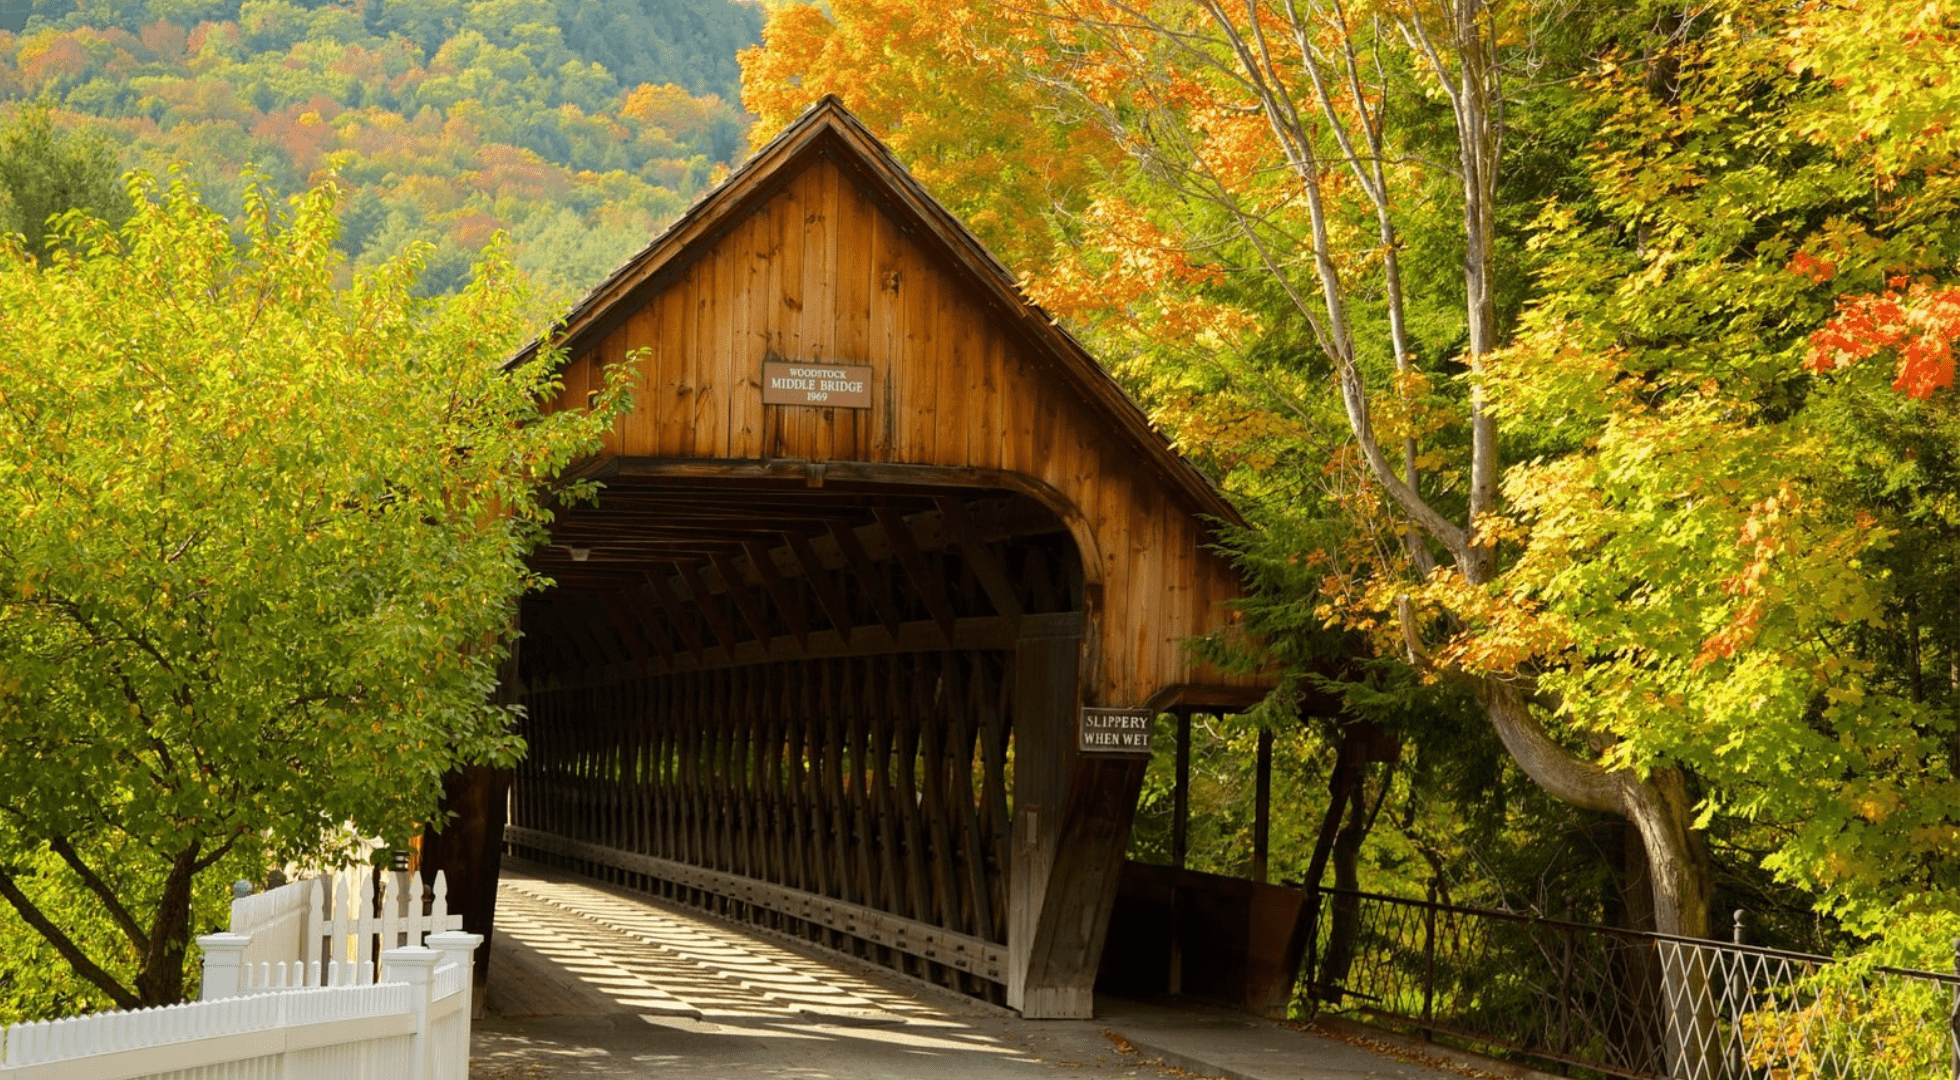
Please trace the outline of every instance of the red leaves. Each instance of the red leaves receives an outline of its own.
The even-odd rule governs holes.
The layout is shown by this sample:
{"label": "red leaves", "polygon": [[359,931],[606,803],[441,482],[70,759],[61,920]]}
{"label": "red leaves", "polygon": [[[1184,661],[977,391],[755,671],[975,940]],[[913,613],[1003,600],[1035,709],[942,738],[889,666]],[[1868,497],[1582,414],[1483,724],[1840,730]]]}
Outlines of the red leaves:
{"label": "red leaves", "polygon": [[[1960,286],[1927,284],[1895,276],[1884,293],[1841,297],[1833,319],[1811,336],[1811,349],[1805,365],[1819,373],[1845,368],[1885,352],[1897,355],[1897,367],[1893,388],[1920,400],[1953,383],[1956,368],[1952,345],[1960,336]],[[1790,268],[1800,274],[1797,263],[1806,256],[1799,255]]]}
{"label": "red leaves", "polygon": [[1827,282],[1835,276],[1836,264],[1828,260],[1819,259],[1804,251],[1798,251],[1792,258],[1788,267],[1790,271],[1819,284]]}

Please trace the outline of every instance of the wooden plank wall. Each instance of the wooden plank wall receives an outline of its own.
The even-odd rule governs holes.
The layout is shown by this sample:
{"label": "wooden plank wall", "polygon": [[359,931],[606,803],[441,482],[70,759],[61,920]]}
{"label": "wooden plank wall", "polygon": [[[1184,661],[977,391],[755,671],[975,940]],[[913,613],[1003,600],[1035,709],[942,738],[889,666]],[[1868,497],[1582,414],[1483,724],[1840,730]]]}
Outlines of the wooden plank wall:
{"label": "wooden plank wall", "polygon": [[[1095,411],[966,282],[884,212],[855,180],[826,158],[815,156],[759,209],[734,225],[566,371],[564,401],[582,404],[601,378],[599,365],[641,354],[639,398],[608,440],[606,454],[648,458],[805,459],[1006,470],[1039,480],[1069,504],[1058,508],[1083,551],[1098,662],[1083,695],[1089,703],[1135,706],[1173,684],[1252,687],[1257,679],[1192,669],[1179,642],[1225,622],[1224,602],[1239,594],[1237,574],[1221,559],[1199,549],[1205,538],[1194,508],[1105,417]],[[868,364],[875,370],[874,406],[867,410],[761,405],[760,367],[770,351],[789,360]]]}

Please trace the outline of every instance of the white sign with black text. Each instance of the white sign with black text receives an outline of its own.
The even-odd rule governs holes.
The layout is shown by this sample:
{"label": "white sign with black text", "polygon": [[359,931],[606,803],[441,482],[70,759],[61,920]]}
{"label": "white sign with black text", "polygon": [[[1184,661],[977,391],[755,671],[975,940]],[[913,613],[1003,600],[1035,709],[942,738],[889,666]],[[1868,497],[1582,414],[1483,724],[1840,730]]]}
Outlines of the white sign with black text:
{"label": "white sign with black text", "polygon": [[1151,710],[1092,707],[1082,707],[1080,715],[1078,733],[1078,747],[1083,753],[1148,755],[1152,748],[1152,729],[1155,717]]}

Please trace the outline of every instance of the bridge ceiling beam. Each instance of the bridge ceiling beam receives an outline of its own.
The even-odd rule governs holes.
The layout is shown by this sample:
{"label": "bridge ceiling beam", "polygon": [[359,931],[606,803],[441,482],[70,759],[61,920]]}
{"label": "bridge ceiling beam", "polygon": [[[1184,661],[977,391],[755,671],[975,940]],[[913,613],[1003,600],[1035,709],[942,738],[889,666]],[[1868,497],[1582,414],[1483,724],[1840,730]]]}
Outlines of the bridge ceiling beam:
{"label": "bridge ceiling beam", "polygon": [[558,587],[525,603],[531,635],[559,637],[550,647],[526,652],[524,679],[576,679],[624,665],[703,669],[816,655],[880,654],[1013,634],[1027,610],[1060,610],[1073,592],[1066,580],[1050,581],[1063,562],[1041,548],[1068,535],[1048,511],[1018,496],[911,492],[888,496],[814,491],[735,493],[707,488],[654,488],[617,478],[595,505],[560,508],[551,543],[532,560]]}
{"label": "bridge ceiling beam", "polygon": [[670,615],[670,626],[676,628],[697,664],[705,664],[704,644],[693,622],[669,585],[665,575],[657,572],[647,572],[645,578],[647,591]]}

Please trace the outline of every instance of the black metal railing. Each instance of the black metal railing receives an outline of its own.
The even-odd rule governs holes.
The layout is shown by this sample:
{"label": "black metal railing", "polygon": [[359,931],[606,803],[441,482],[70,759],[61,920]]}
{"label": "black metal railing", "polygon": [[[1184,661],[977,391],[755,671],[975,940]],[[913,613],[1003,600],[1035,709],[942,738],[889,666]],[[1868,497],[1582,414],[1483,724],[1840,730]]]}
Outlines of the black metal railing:
{"label": "black metal railing", "polygon": [[1574,1074],[1662,1080],[1960,1080],[1960,975],[1835,963],[1829,958],[1746,945],[1686,938],[1345,890],[1322,889],[1313,902],[1316,928],[1300,983],[1300,1000],[1309,1013],[1355,1014],[1437,1039],[1559,1068]]}

